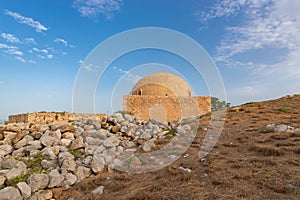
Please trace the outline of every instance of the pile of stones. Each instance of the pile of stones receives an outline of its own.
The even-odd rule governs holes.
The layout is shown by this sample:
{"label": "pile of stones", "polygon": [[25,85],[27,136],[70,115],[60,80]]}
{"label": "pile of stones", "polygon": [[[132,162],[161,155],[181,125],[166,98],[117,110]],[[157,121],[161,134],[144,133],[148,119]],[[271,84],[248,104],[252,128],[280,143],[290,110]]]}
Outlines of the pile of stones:
{"label": "pile of stones", "polygon": [[[111,116],[102,118],[101,121],[91,118],[78,118],[72,122],[68,122],[51,124],[14,124],[0,125],[0,198],[13,200],[18,199],[55,199],[54,189],[57,188],[67,189],[74,184],[77,183],[90,176],[98,174],[104,170],[113,171],[115,167],[125,164],[117,157],[125,152],[136,152],[138,149],[143,152],[151,152],[156,142],[159,138],[165,138],[170,133],[180,135],[192,128],[188,125],[177,126],[179,124],[169,122],[161,123],[154,120],[145,121],[128,114],[120,113],[116,113]],[[135,168],[143,162],[135,158],[129,163],[129,167]]]}

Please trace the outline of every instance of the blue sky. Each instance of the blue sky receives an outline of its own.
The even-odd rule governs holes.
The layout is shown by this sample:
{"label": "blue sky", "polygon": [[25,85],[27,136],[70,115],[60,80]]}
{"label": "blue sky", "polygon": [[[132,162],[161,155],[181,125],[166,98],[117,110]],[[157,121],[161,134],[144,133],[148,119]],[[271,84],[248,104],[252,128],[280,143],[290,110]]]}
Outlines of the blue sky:
{"label": "blue sky", "polygon": [[[38,111],[72,111],[72,96],[74,83],[79,69],[84,60],[97,45],[113,35],[131,29],[145,27],[161,27],[171,29],[185,34],[201,44],[215,62],[222,76],[227,94],[227,99],[235,105],[251,101],[260,101],[300,92],[300,24],[300,1],[290,0],[151,0],[43,0],[1,0],[0,5],[0,119],[4,119],[11,114]],[[121,57],[110,65],[100,81],[95,95],[96,105],[96,112],[110,112],[122,109],[121,90],[127,95],[138,79],[147,74],[158,71],[166,71],[183,74],[197,95],[210,95],[202,78],[195,75],[192,70],[187,70],[189,63],[169,53],[156,50],[147,49],[142,51],[133,52]],[[133,70],[144,64],[144,69]],[[156,66],[145,63],[157,63],[162,64]],[[95,70],[85,66],[88,71]],[[118,94],[111,94],[116,90]]]}

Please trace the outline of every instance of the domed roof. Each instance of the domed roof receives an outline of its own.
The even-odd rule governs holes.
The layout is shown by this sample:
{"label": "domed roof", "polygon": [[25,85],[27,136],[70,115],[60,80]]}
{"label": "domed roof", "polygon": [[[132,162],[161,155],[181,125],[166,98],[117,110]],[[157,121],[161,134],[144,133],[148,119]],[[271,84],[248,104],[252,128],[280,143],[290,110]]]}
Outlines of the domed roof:
{"label": "domed roof", "polygon": [[193,96],[193,94],[192,90],[189,86],[185,81],[184,79],[173,74],[168,73],[164,73],[160,72],[162,73],[156,73],[145,77],[138,81],[137,83],[132,90],[131,94],[134,95],[142,95],[161,96]]}

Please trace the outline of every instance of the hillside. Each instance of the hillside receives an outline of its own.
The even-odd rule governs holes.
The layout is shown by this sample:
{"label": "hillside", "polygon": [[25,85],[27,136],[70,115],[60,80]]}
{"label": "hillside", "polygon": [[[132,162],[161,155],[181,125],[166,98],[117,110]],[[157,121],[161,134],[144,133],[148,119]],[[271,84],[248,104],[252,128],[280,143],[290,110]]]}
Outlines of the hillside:
{"label": "hillside", "polygon": [[[212,151],[203,161],[199,161],[198,153],[210,121],[210,116],[206,115],[200,119],[201,128],[196,137],[184,156],[180,157],[176,162],[162,169],[150,173],[130,174],[118,172],[109,173],[107,171],[99,175],[88,178],[77,184],[66,191],[56,190],[53,195],[61,199],[166,199],[284,199],[300,199],[300,131],[289,131],[277,132],[270,128],[266,129],[267,124],[283,124],[300,129],[300,94],[269,101],[246,104],[238,107],[234,107],[227,110],[226,122],[221,137]],[[91,191],[100,186],[104,186],[103,194],[93,195]],[[190,172],[182,170],[178,167],[192,170]],[[163,145],[168,141],[160,141],[159,145]]]}

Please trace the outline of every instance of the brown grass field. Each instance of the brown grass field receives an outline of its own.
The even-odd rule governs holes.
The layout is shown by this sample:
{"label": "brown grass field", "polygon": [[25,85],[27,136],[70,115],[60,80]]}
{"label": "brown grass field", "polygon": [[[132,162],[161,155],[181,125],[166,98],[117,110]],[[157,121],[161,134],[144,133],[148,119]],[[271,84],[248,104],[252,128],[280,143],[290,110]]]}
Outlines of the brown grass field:
{"label": "brown grass field", "polygon": [[[209,200],[222,199],[300,199],[300,131],[294,133],[282,132],[271,132],[265,129],[266,124],[286,124],[300,129],[300,95],[295,95],[291,97],[284,97],[280,99],[255,103],[251,103],[228,109],[224,128],[218,142],[212,151],[203,162],[199,161],[198,153],[206,132],[200,129],[192,144],[186,152],[189,156],[180,158],[172,164],[160,170],[149,173],[131,174],[116,172],[111,173],[107,172],[89,178],[65,191],[58,189],[54,192],[58,199],[69,199],[67,198],[92,200],[99,199],[109,200],[126,199],[135,200],[158,199],[205,199]],[[202,116],[200,123],[204,130],[209,126],[210,115]],[[104,186],[104,192],[100,195],[94,195],[90,192],[100,185]],[[191,169],[191,173],[180,170],[180,166]],[[168,141],[159,141],[160,145],[164,145]]]}

